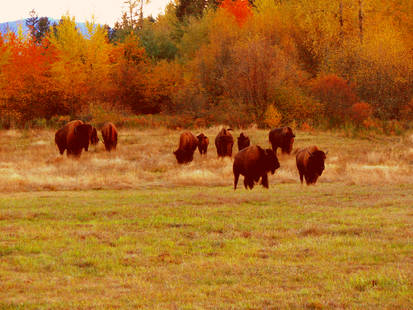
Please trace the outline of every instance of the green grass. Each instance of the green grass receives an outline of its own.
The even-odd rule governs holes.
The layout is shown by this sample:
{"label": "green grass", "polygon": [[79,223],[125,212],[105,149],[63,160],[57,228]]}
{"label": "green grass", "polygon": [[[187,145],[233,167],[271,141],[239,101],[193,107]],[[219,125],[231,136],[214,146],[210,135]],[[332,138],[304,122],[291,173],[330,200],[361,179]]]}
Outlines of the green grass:
{"label": "green grass", "polygon": [[347,185],[340,182],[309,187],[292,184],[277,184],[266,190],[258,187],[251,191],[240,189],[235,192],[231,187],[190,187],[108,191],[43,192],[0,194],[0,309],[140,308],[159,309],[249,309],[308,308],[407,309],[413,307],[413,185]]}

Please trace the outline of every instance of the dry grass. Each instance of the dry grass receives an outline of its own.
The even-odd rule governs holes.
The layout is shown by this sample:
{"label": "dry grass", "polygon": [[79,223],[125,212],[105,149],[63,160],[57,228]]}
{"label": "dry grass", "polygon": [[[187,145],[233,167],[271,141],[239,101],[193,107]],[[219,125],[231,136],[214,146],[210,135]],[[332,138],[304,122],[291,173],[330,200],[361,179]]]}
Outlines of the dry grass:
{"label": "dry grass", "polygon": [[[412,257],[413,217],[413,136],[351,139],[336,133],[313,133],[297,132],[296,148],[317,144],[321,149],[329,151],[325,172],[315,187],[300,186],[294,156],[280,155],[281,168],[270,179],[272,184],[269,190],[258,187],[251,191],[232,189],[232,159],[217,159],[213,140],[219,128],[203,130],[212,140],[207,158],[201,158],[197,152],[193,162],[182,166],[177,164],[172,152],[176,148],[180,132],[162,129],[140,131],[134,130],[121,130],[118,150],[114,153],[105,153],[102,143],[75,160],[59,156],[52,131],[0,131],[0,309],[334,309],[411,309],[413,304],[413,262]],[[267,131],[252,129],[246,131],[253,143],[268,147]]]}
{"label": "dry grass", "polygon": [[[127,189],[133,189],[149,187],[202,186],[231,186],[233,181],[231,159],[218,159],[213,141],[219,127],[202,130],[211,140],[206,158],[201,158],[197,150],[193,163],[186,165],[178,165],[172,152],[176,149],[180,132],[166,129],[146,130],[120,130],[118,150],[114,153],[106,153],[102,143],[83,154],[80,160],[74,160],[59,156],[54,140],[54,131],[48,130],[14,131],[0,131],[0,191],[5,192],[45,190]],[[318,182],[344,182],[348,184],[380,184],[385,183],[400,184],[413,182],[413,136],[395,137],[377,137],[366,139],[350,139],[335,133],[322,132],[318,133],[297,132],[295,148],[316,144],[321,148],[329,151],[325,172]],[[299,183],[294,156],[279,155],[281,167],[270,179],[270,183]],[[252,143],[269,148],[268,131],[253,129],[244,131],[250,136]],[[241,131],[234,131],[234,137],[238,136]]]}

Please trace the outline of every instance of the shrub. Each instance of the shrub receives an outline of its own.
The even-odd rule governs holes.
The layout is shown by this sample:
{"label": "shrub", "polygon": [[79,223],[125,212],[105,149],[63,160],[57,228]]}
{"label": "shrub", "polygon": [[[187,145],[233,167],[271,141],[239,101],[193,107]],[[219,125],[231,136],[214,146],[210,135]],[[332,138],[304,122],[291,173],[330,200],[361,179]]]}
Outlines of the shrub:
{"label": "shrub", "polygon": [[277,103],[277,109],[281,112],[282,116],[282,122],[286,124],[290,124],[294,122],[300,124],[304,122],[311,122],[311,121],[315,123],[319,122],[322,115],[322,104],[317,101],[313,98],[306,94],[302,89],[295,87],[281,87],[275,91],[275,99]]}
{"label": "shrub", "polygon": [[305,132],[310,132],[314,131],[313,127],[309,124],[307,122],[303,122],[301,125],[300,129]]}
{"label": "shrub", "polygon": [[372,116],[372,112],[373,112],[372,108],[368,103],[364,102],[359,102],[354,104],[353,104],[350,109],[350,115],[352,120],[359,126],[366,120]]}
{"label": "shrub", "polygon": [[281,122],[282,117],[281,113],[277,110],[275,106],[271,104],[267,108],[265,115],[264,123],[270,128],[278,127],[278,126]]}
{"label": "shrub", "polygon": [[413,97],[409,102],[402,107],[401,114],[401,118],[406,121],[413,121]]}
{"label": "shrub", "polygon": [[357,97],[352,86],[345,80],[335,75],[328,75],[317,78],[311,82],[311,91],[314,96],[321,101],[324,106],[324,116],[329,119],[332,126],[337,126],[346,122],[349,110],[352,105],[357,102]]}

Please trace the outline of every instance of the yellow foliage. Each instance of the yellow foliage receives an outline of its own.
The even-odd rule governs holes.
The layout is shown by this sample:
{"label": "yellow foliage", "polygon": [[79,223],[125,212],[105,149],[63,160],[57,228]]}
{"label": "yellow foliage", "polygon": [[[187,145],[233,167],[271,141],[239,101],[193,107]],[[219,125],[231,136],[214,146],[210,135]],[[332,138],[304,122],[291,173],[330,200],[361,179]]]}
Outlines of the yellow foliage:
{"label": "yellow foliage", "polygon": [[282,117],[281,113],[277,110],[275,106],[271,104],[267,108],[265,115],[264,123],[270,127],[271,128],[273,128],[279,126],[281,122]]}

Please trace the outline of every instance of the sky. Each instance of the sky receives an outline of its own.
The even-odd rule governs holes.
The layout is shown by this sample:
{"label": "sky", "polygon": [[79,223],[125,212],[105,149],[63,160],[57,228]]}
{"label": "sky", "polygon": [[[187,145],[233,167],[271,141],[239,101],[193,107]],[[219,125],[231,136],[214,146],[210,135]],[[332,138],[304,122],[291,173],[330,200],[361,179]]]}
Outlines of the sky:
{"label": "sky", "polygon": [[[77,22],[83,22],[87,20],[91,20],[93,14],[96,22],[102,24],[107,24],[113,26],[116,21],[120,20],[123,11],[125,11],[126,6],[123,2],[126,0],[10,0],[0,9],[0,23],[29,18],[29,12],[33,9],[36,11],[39,17],[45,16],[57,19],[68,12],[70,16],[74,16]],[[144,16],[151,15],[155,17],[160,13],[162,13],[170,0],[151,0],[149,3],[144,5]]]}

